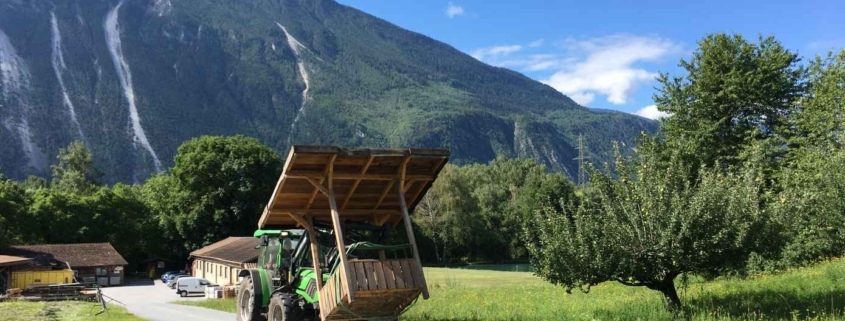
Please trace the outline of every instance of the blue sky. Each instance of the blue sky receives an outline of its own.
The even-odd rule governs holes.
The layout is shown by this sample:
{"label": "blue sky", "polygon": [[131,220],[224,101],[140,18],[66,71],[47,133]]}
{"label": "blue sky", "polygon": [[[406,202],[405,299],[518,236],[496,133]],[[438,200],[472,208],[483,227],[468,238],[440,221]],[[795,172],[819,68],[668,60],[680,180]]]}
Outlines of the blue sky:
{"label": "blue sky", "polygon": [[832,50],[842,50],[845,46],[845,0],[779,1],[624,1],[620,0],[560,1],[525,0],[520,1],[458,0],[451,1],[413,0],[338,0],[343,4],[359,9],[403,27],[446,43],[487,63],[512,69],[550,85],[586,106],[619,110],[651,117],[657,116],[656,109],[646,107],[653,105],[652,96],[656,83],[653,79],[657,72],[678,73],[677,62],[682,58],[688,58],[697,41],[709,32],[739,33],[754,40],[759,35],[773,35],[786,46],[806,58]]}

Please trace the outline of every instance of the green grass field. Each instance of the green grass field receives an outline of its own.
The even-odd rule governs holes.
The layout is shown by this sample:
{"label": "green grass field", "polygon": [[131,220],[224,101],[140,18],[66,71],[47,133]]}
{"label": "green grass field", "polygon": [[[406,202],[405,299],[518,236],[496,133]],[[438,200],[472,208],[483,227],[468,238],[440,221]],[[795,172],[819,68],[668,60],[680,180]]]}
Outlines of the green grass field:
{"label": "green grass field", "polygon": [[73,301],[37,302],[30,302],[16,301],[14,302],[4,302],[0,303],[0,320],[5,321],[84,321],[89,320],[112,321],[144,321],[145,319],[140,318],[129,313],[121,307],[110,305],[107,312],[95,317],[95,314],[101,310],[101,306],[97,303]]}
{"label": "green grass field", "polygon": [[235,299],[207,299],[209,300],[195,301],[175,301],[170,303],[185,305],[201,307],[211,309],[235,313],[236,311]]}
{"label": "green grass field", "polygon": [[[531,320],[673,320],[673,315],[665,311],[661,297],[657,292],[642,288],[630,287],[610,282],[594,287],[589,294],[580,293],[566,294],[564,289],[549,284],[527,272],[503,272],[459,269],[427,268],[426,273],[432,297],[428,300],[420,300],[403,316],[402,320],[420,321]],[[810,267],[773,275],[764,275],[748,279],[722,279],[710,282],[694,279],[684,288],[679,291],[686,307],[688,320],[845,320],[845,260],[837,260]],[[193,301],[189,304],[234,312],[234,300]]]}

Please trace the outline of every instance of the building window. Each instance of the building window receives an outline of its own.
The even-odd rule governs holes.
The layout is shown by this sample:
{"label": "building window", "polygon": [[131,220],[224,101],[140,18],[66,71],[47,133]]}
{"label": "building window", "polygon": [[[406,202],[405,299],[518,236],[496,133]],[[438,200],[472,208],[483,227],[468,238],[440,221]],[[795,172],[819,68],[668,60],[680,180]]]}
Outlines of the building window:
{"label": "building window", "polygon": [[107,276],[108,272],[106,268],[96,268],[96,276]]}

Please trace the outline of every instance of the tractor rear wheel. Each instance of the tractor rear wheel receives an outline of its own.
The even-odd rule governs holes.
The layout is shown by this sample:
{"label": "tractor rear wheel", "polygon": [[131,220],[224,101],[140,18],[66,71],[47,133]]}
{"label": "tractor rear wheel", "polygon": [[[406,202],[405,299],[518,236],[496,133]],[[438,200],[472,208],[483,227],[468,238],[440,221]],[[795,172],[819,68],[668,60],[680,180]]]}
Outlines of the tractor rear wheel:
{"label": "tractor rear wheel", "polygon": [[253,281],[251,277],[247,276],[240,283],[237,292],[236,319],[238,321],[263,321],[264,319],[261,313],[260,303],[255,297]]}

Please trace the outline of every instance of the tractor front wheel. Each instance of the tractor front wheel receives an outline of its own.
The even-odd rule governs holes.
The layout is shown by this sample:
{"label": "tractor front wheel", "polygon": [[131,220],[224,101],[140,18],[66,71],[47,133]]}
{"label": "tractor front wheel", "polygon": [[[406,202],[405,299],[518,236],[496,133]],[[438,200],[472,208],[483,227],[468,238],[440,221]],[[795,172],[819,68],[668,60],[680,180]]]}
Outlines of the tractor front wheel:
{"label": "tractor front wheel", "polygon": [[252,277],[246,276],[241,282],[237,291],[236,320],[239,321],[263,321],[264,318],[262,317],[260,303],[255,297],[253,282]]}
{"label": "tractor front wheel", "polygon": [[276,294],[271,297],[268,308],[268,321],[299,321],[300,319],[295,312],[291,302],[283,296],[279,294]]}

